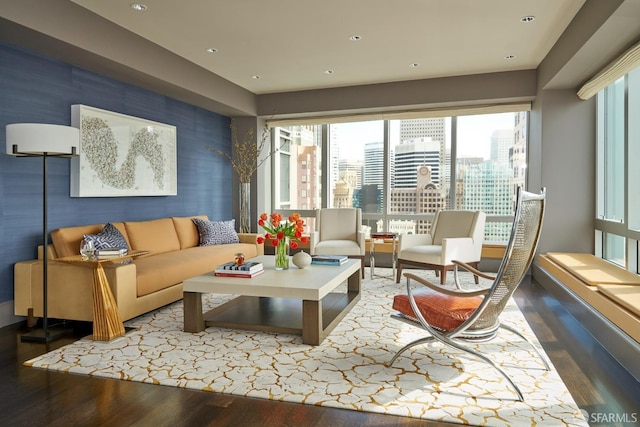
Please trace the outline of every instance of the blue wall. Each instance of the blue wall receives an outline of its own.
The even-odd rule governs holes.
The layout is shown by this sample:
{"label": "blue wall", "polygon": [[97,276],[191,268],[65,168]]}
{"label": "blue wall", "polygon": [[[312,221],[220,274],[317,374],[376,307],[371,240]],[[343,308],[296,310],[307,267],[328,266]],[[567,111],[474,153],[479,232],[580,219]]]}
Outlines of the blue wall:
{"label": "blue wall", "polygon": [[206,145],[230,152],[230,119],[212,112],[45,57],[10,45],[0,43],[0,170],[0,303],[13,300],[13,266],[16,262],[36,258],[36,247],[42,240],[42,158],[21,158],[5,155],[6,124],[31,122],[70,125],[71,105],[81,104],[177,126],[177,196],[149,197],[69,198],[69,159],[55,158],[48,159],[48,214],[49,230],[66,226],[122,221],[147,220],[161,217],[206,214],[212,219],[230,219],[232,214],[231,168],[224,158],[206,149]]}

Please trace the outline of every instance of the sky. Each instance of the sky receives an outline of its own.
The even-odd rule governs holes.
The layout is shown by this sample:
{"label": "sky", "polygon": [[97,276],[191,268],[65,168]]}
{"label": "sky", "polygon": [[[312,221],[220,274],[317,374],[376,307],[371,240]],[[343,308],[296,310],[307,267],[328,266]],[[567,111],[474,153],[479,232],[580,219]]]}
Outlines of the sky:
{"label": "sky", "polygon": [[[466,156],[489,158],[491,136],[494,130],[503,129],[512,129],[514,125],[514,113],[504,113],[502,114],[493,114],[469,116],[462,116],[458,118],[458,157]],[[340,144],[340,157],[344,159],[362,159],[364,146],[367,142],[378,142],[383,140],[383,120],[370,122],[361,122],[332,125],[337,127],[337,139]],[[391,140],[392,146],[399,142],[399,121],[394,119],[391,123]],[[451,138],[448,131],[450,123],[447,118],[447,139]]]}

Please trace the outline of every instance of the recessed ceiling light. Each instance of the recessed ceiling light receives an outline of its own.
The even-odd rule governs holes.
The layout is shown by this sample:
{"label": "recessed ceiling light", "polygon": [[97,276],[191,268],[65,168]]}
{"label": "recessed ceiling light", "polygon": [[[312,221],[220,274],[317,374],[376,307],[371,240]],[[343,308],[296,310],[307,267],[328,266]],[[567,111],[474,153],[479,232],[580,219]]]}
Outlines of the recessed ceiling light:
{"label": "recessed ceiling light", "polygon": [[349,40],[354,41],[358,41],[362,39],[363,38],[359,35],[353,35],[349,37]]}
{"label": "recessed ceiling light", "polygon": [[209,53],[216,53],[219,51],[215,48],[208,48],[205,50]]}
{"label": "recessed ceiling light", "polygon": [[252,78],[255,79],[259,79],[262,77],[259,75],[252,75]]}
{"label": "recessed ceiling light", "polygon": [[411,62],[410,67],[416,68],[414,67],[419,67],[419,64],[417,63],[412,63]]}
{"label": "recessed ceiling light", "polygon": [[329,69],[328,69],[323,72],[326,74],[333,74],[334,72],[333,70]]}
{"label": "recessed ceiling light", "polygon": [[133,3],[129,6],[133,9],[137,11],[145,11],[147,8],[147,6],[143,4],[139,3]]}
{"label": "recessed ceiling light", "polygon": [[525,23],[529,23],[535,20],[535,17],[533,16],[525,16],[520,19],[520,22]]}
{"label": "recessed ceiling light", "polygon": [[514,55],[507,55],[506,54],[505,59],[510,60],[512,60],[516,58],[516,56]]}

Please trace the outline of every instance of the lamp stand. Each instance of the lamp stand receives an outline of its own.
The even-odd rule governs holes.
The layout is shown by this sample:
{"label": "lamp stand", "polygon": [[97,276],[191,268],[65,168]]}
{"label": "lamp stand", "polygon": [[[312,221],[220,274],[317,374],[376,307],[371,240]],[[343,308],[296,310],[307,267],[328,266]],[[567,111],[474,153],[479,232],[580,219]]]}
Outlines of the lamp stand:
{"label": "lamp stand", "polygon": [[[43,237],[42,235],[43,248],[43,320],[41,329],[35,329],[21,336],[21,342],[31,342],[48,343],[54,341],[72,333],[73,329],[58,325],[49,326],[48,321],[48,250],[48,227],[47,214],[48,210],[47,201],[47,158],[51,156],[46,152],[42,154],[43,160]],[[17,151],[17,147],[14,145],[14,151]]]}

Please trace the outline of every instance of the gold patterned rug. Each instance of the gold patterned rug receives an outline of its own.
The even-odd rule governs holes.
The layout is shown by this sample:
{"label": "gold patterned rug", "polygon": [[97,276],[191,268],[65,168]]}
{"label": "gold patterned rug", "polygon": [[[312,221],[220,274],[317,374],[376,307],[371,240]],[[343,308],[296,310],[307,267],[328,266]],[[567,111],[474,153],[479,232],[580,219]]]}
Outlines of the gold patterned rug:
{"label": "gold patterned rug", "polygon": [[[27,366],[64,372],[260,398],[474,425],[588,425],[555,369],[546,372],[534,352],[515,335],[503,330],[494,341],[476,345],[508,372],[524,394],[525,402],[515,401],[515,394],[498,372],[469,355],[436,343],[416,347],[406,352],[390,368],[384,365],[403,345],[423,335],[418,329],[390,318],[393,295],[406,290],[404,284],[395,284],[392,279],[377,277],[371,280],[367,271],[361,300],[319,347],[302,344],[301,336],[214,328],[198,333],[183,333],[182,301],[126,322],[126,326],[135,328],[123,337],[107,342],[92,341],[88,337],[26,362]],[[542,352],[541,347],[516,304],[511,300],[501,319],[531,338]],[[225,295],[209,294],[203,296],[203,308],[209,309],[233,297]],[[463,285],[471,289],[475,286],[470,278],[464,276]],[[376,272],[391,274],[390,269],[378,268]],[[424,272],[426,278],[435,279],[431,272]]]}

